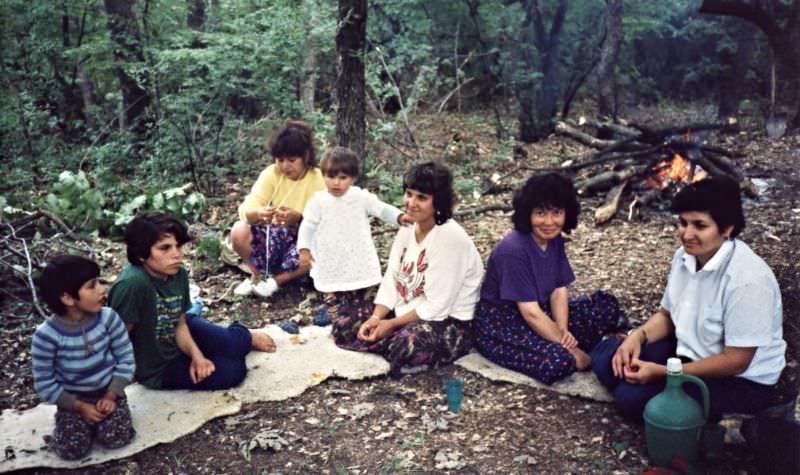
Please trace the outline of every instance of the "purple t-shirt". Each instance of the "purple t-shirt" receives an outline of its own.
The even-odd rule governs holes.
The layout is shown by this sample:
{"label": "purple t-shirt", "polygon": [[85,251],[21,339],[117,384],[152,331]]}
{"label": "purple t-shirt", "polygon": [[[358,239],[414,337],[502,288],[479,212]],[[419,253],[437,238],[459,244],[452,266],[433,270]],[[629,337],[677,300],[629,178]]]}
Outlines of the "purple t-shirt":
{"label": "purple t-shirt", "polygon": [[546,251],[542,251],[531,234],[512,231],[503,238],[494,248],[488,260],[485,278],[481,290],[481,299],[494,303],[505,301],[518,302],[537,302],[549,304],[549,297],[555,289],[569,285],[575,278],[564,249],[564,241],[561,235],[549,241]]}

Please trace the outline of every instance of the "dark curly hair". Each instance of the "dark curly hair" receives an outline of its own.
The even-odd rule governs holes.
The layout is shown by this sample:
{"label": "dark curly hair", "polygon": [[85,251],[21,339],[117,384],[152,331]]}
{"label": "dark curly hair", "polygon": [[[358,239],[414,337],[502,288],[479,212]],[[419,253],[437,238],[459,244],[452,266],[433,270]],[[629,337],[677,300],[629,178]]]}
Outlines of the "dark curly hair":
{"label": "dark curly hair", "polygon": [[291,157],[303,157],[305,165],[309,169],[317,166],[313,136],[313,132],[310,125],[306,122],[295,120],[286,120],[282,128],[277,131],[272,137],[269,144],[270,153],[274,158]]}
{"label": "dark curly hair", "polygon": [[151,247],[166,235],[173,235],[180,247],[191,240],[186,227],[182,222],[173,216],[162,212],[155,211],[140,213],[128,224],[125,231],[124,238],[127,248],[127,259],[133,265],[140,265],[151,256]]}
{"label": "dark curly hair", "polygon": [[77,255],[58,255],[50,260],[37,281],[43,299],[52,312],[57,315],[62,316],[66,314],[66,307],[60,299],[66,293],[75,299],[79,299],[79,290],[87,282],[99,276],[99,266],[92,260]]}
{"label": "dark curly hair", "polygon": [[731,178],[721,177],[712,177],[688,185],[676,194],[671,205],[671,211],[678,214],[691,211],[707,212],[717,225],[720,233],[729,226],[733,226],[730,237],[735,238],[745,226],[740,187],[738,183]]}
{"label": "dark curly hair", "polygon": [[403,175],[403,189],[404,193],[409,188],[420,192],[432,195],[435,212],[434,217],[436,225],[444,224],[452,217],[455,198],[453,187],[453,177],[448,167],[443,164],[432,161],[414,165]]}
{"label": "dark curly hair", "polygon": [[562,231],[569,234],[577,225],[580,207],[574,187],[571,179],[557,173],[547,173],[545,174],[531,176],[522,187],[514,193],[513,202],[514,211],[511,217],[515,230],[524,233],[532,232],[531,216],[534,209],[563,209],[565,213],[565,221]]}

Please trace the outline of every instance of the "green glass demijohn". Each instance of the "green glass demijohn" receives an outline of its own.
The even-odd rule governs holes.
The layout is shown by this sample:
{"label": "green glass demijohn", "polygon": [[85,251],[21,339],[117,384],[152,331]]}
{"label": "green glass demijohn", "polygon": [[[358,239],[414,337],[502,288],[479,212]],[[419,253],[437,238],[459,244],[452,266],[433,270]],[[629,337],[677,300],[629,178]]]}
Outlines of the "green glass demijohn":
{"label": "green glass demijohn", "polygon": [[[677,358],[669,358],[667,362],[667,379],[664,391],[654,397],[646,404],[644,412],[646,442],[648,454],[652,463],[658,466],[666,467],[684,463],[693,464],[697,461],[701,440],[701,434],[709,411],[709,396],[707,387],[699,377],[683,374],[681,360]],[[683,383],[692,383],[698,385],[702,393],[703,405],[702,409],[695,400],[685,393],[682,387]]]}

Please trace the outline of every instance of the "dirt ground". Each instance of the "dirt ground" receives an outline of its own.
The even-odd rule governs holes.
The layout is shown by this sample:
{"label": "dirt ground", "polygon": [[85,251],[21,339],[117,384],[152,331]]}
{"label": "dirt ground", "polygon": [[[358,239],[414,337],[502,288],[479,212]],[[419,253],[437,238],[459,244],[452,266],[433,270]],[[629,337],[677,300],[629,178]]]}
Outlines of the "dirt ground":
{"label": "dirt ground", "polygon": [[[648,468],[641,427],[623,422],[611,405],[562,396],[549,391],[495,382],[453,366],[398,380],[379,378],[365,381],[329,380],[288,401],[250,404],[239,414],[210,421],[195,433],[145,451],[127,459],[84,469],[80,473],[105,474],[168,473],[331,473],[338,474],[407,473],[640,473]],[[602,197],[582,197],[581,225],[570,235],[567,251],[577,278],[572,294],[604,289],[614,293],[636,323],[657,309],[673,252],[678,246],[673,233],[673,218],[667,211],[647,207],[627,219],[632,196],[628,193],[613,221],[600,227],[593,225],[593,211],[602,201]],[[786,336],[793,360],[800,348],[800,299],[798,270],[800,239],[800,185],[800,135],[794,135],[771,141],[746,126],[744,132],[716,137],[715,144],[743,151],[747,157],[738,161],[747,175],[765,186],[760,199],[746,201],[747,226],[741,237],[772,267],[782,287]],[[492,125],[472,116],[447,115],[427,119],[416,142],[425,143],[424,156],[437,159],[444,153],[452,166],[467,166],[477,184],[494,173],[501,175],[523,164],[532,168],[552,167],[562,157],[578,157],[591,151],[566,138],[554,137],[540,144],[520,145],[515,153],[496,140]],[[292,287],[265,301],[232,297],[229,289],[242,278],[238,270],[198,258],[195,248],[188,251],[188,265],[210,304],[210,319],[222,322],[237,319],[258,326],[292,317],[307,325],[320,300],[314,292]],[[0,348],[0,409],[33,407],[39,402],[32,389],[29,349],[32,327],[6,321]],[[508,212],[489,212],[460,218],[485,259],[494,243],[511,228]],[[232,222],[235,209],[255,175],[230,186],[223,203],[209,211],[202,232],[222,229]],[[706,469],[708,473],[757,473],[752,454],[744,447],[726,446],[722,463]],[[125,261],[120,243],[98,242],[100,261],[111,282]],[[446,411],[442,381],[454,377],[464,380],[464,409],[456,415]],[[635,119],[653,126],[689,123],[689,117],[642,110]],[[462,196],[461,209],[485,204],[511,202],[509,191],[476,199]],[[257,436],[272,442],[271,449],[240,450]],[[378,232],[379,250],[386,256],[392,233]],[[531,172],[521,171],[504,179],[512,188]],[[386,161],[394,154],[387,146],[380,152]],[[799,373],[794,362],[786,373]],[[29,473],[55,473],[51,470],[34,470]]]}

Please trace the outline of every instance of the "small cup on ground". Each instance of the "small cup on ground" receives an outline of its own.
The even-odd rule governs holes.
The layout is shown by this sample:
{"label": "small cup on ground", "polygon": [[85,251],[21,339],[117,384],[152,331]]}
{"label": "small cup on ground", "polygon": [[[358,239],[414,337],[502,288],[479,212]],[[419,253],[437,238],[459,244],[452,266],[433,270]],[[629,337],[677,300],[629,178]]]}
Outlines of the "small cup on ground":
{"label": "small cup on ground", "polygon": [[447,398],[448,410],[455,413],[460,412],[463,395],[463,381],[458,379],[447,379],[445,386],[446,396]]}

